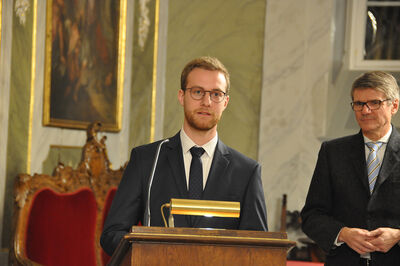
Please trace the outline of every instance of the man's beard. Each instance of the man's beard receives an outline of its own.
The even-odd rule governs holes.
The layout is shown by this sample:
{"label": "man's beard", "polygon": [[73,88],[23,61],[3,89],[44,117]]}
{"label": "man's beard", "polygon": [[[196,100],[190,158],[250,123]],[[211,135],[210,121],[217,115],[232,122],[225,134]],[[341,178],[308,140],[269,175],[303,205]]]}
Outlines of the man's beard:
{"label": "man's beard", "polygon": [[195,114],[199,111],[198,110],[194,110],[194,111],[190,113],[187,111],[185,111],[185,117],[189,125],[193,128],[197,130],[203,131],[207,131],[215,127],[219,121],[220,119],[220,117],[218,117],[214,114],[216,113],[210,113],[210,119],[206,121],[196,118]]}

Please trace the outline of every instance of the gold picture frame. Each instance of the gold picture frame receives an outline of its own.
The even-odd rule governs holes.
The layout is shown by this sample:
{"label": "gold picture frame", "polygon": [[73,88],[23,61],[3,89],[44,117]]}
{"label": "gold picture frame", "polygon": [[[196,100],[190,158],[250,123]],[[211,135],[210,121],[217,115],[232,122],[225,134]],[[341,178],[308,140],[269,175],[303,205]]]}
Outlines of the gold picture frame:
{"label": "gold picture frame", "polygon": [[91,122],[97,121],[101,122],[105,131],[117,132],[121,130],[123,88],[125,57],[126,27],[126,0],[113,1],[109,0],[88,1],[48,0],[46,10],[47,14],[46,21],[46,40],[44,84],[43,125],[66,128],[86,129]]}

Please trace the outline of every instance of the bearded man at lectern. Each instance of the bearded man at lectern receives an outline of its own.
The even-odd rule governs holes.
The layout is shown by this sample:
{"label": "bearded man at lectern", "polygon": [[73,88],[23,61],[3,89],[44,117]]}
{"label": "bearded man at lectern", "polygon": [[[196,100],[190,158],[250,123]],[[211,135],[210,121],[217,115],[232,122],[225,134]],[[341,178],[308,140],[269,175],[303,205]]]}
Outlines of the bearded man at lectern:
{"label": "bearded man at lectern", "polygon": [[113,253],[123,236],[129,232],[131,227],[140,223],[151,226],[164,226],[160,207],[174,198],[240,202],[240,218],[225,218],[175,215],[174,220],[175,227],[215,228],[228,229],[259,230],[267,231],[267,218],[263,188],[261,178],[261,167],[258,163],[226,145],[218,138],[217,125],[229,101],[229,89],[230,85],[229,74],[225,66],[217,59],[209,56],[197,58],[191,61],[186,65],[181,74],[181,88],[178,92],[178,100],[184,110],[184,119],[182,129],[174,136],[169,139],[134,148],[108,215],[101,238],[101,244],[103,248],[109,255]]}

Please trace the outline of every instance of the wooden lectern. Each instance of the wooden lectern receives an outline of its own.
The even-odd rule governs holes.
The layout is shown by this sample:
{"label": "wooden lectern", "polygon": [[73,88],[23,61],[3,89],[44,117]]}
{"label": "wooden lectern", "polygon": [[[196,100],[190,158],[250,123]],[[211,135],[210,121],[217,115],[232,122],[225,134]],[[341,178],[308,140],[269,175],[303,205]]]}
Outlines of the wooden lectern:
{"label": "wooden lectern", "polygon": [[112,257],[108,265],[210,265],[214,266],[219,265],[277,265],[282,266],[286,265],[286,255],[288,250],[295,245],[295,242],[287,239],[286,233],[282,232],[271,232],[236,230],[184,228],[140,227],[134,226],[131,233],[125,235]]}

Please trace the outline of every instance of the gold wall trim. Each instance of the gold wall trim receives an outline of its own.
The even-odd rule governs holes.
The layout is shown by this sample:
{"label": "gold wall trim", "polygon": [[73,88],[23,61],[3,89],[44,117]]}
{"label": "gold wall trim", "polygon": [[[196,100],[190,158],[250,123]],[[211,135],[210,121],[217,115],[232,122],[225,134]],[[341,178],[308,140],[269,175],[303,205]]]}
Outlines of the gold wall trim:
{"label": "gold wall trim", "polygon": [[1,46],[1,40],[2,26],[2,0],[0,0],[0,48]]}
{"label": "gold wall trim", "polygon": [[152,87],[151,112],[150,138],[150,142],[154,141],[155,132],[156,106],[156,101],[157,79],[157,72],[158,50],[158,41],[159,19],[159,0],[156,0],[155,5],[155,17],[154,22],[155,20],[154,29],[154,41],[153,62],[153,66]]}
{"label": "gold wall trim", "polygon": [[118,74],[117,87],[117,109],[116,113],[117,117],[117,128],[120,129],[122,128],[122,121],[123,101],[124,79],[125,70],[125,66],[126,32],[126,27],[127,5],[127,0],[121,0],[120,3],[119,29],[118,34],[119,34],[118,39],[119,43],[118,44],[118,71],[117,69]]}
{"label": "gold wall trim", "polygon": [[50,88],[51,78],[50,79],[51,71],[51,56],[46,56],[47,54],[51,54],[51,39],[50,41],[51,34],[52,20],[52,16],[51,9],[52,1],[48,0],[46,6],[46,30],[45,51],[44,74],[44,83],[43,106],[43,119],[41,124],[46,125],[50,123],[50,94],[46,88]]}
{"label": "gold wall trim", "polygon": [[27,159],[27,163],[26,171],[29,175],[31,171],[31,160],[32,138],[33,117],[34,105],[35,84],[36,64],[36,53],[37,23],[37,0],[33,0],[33,11],[32,42],[32,47],[31,70],[30,92],[29,115],[28,138]]}

